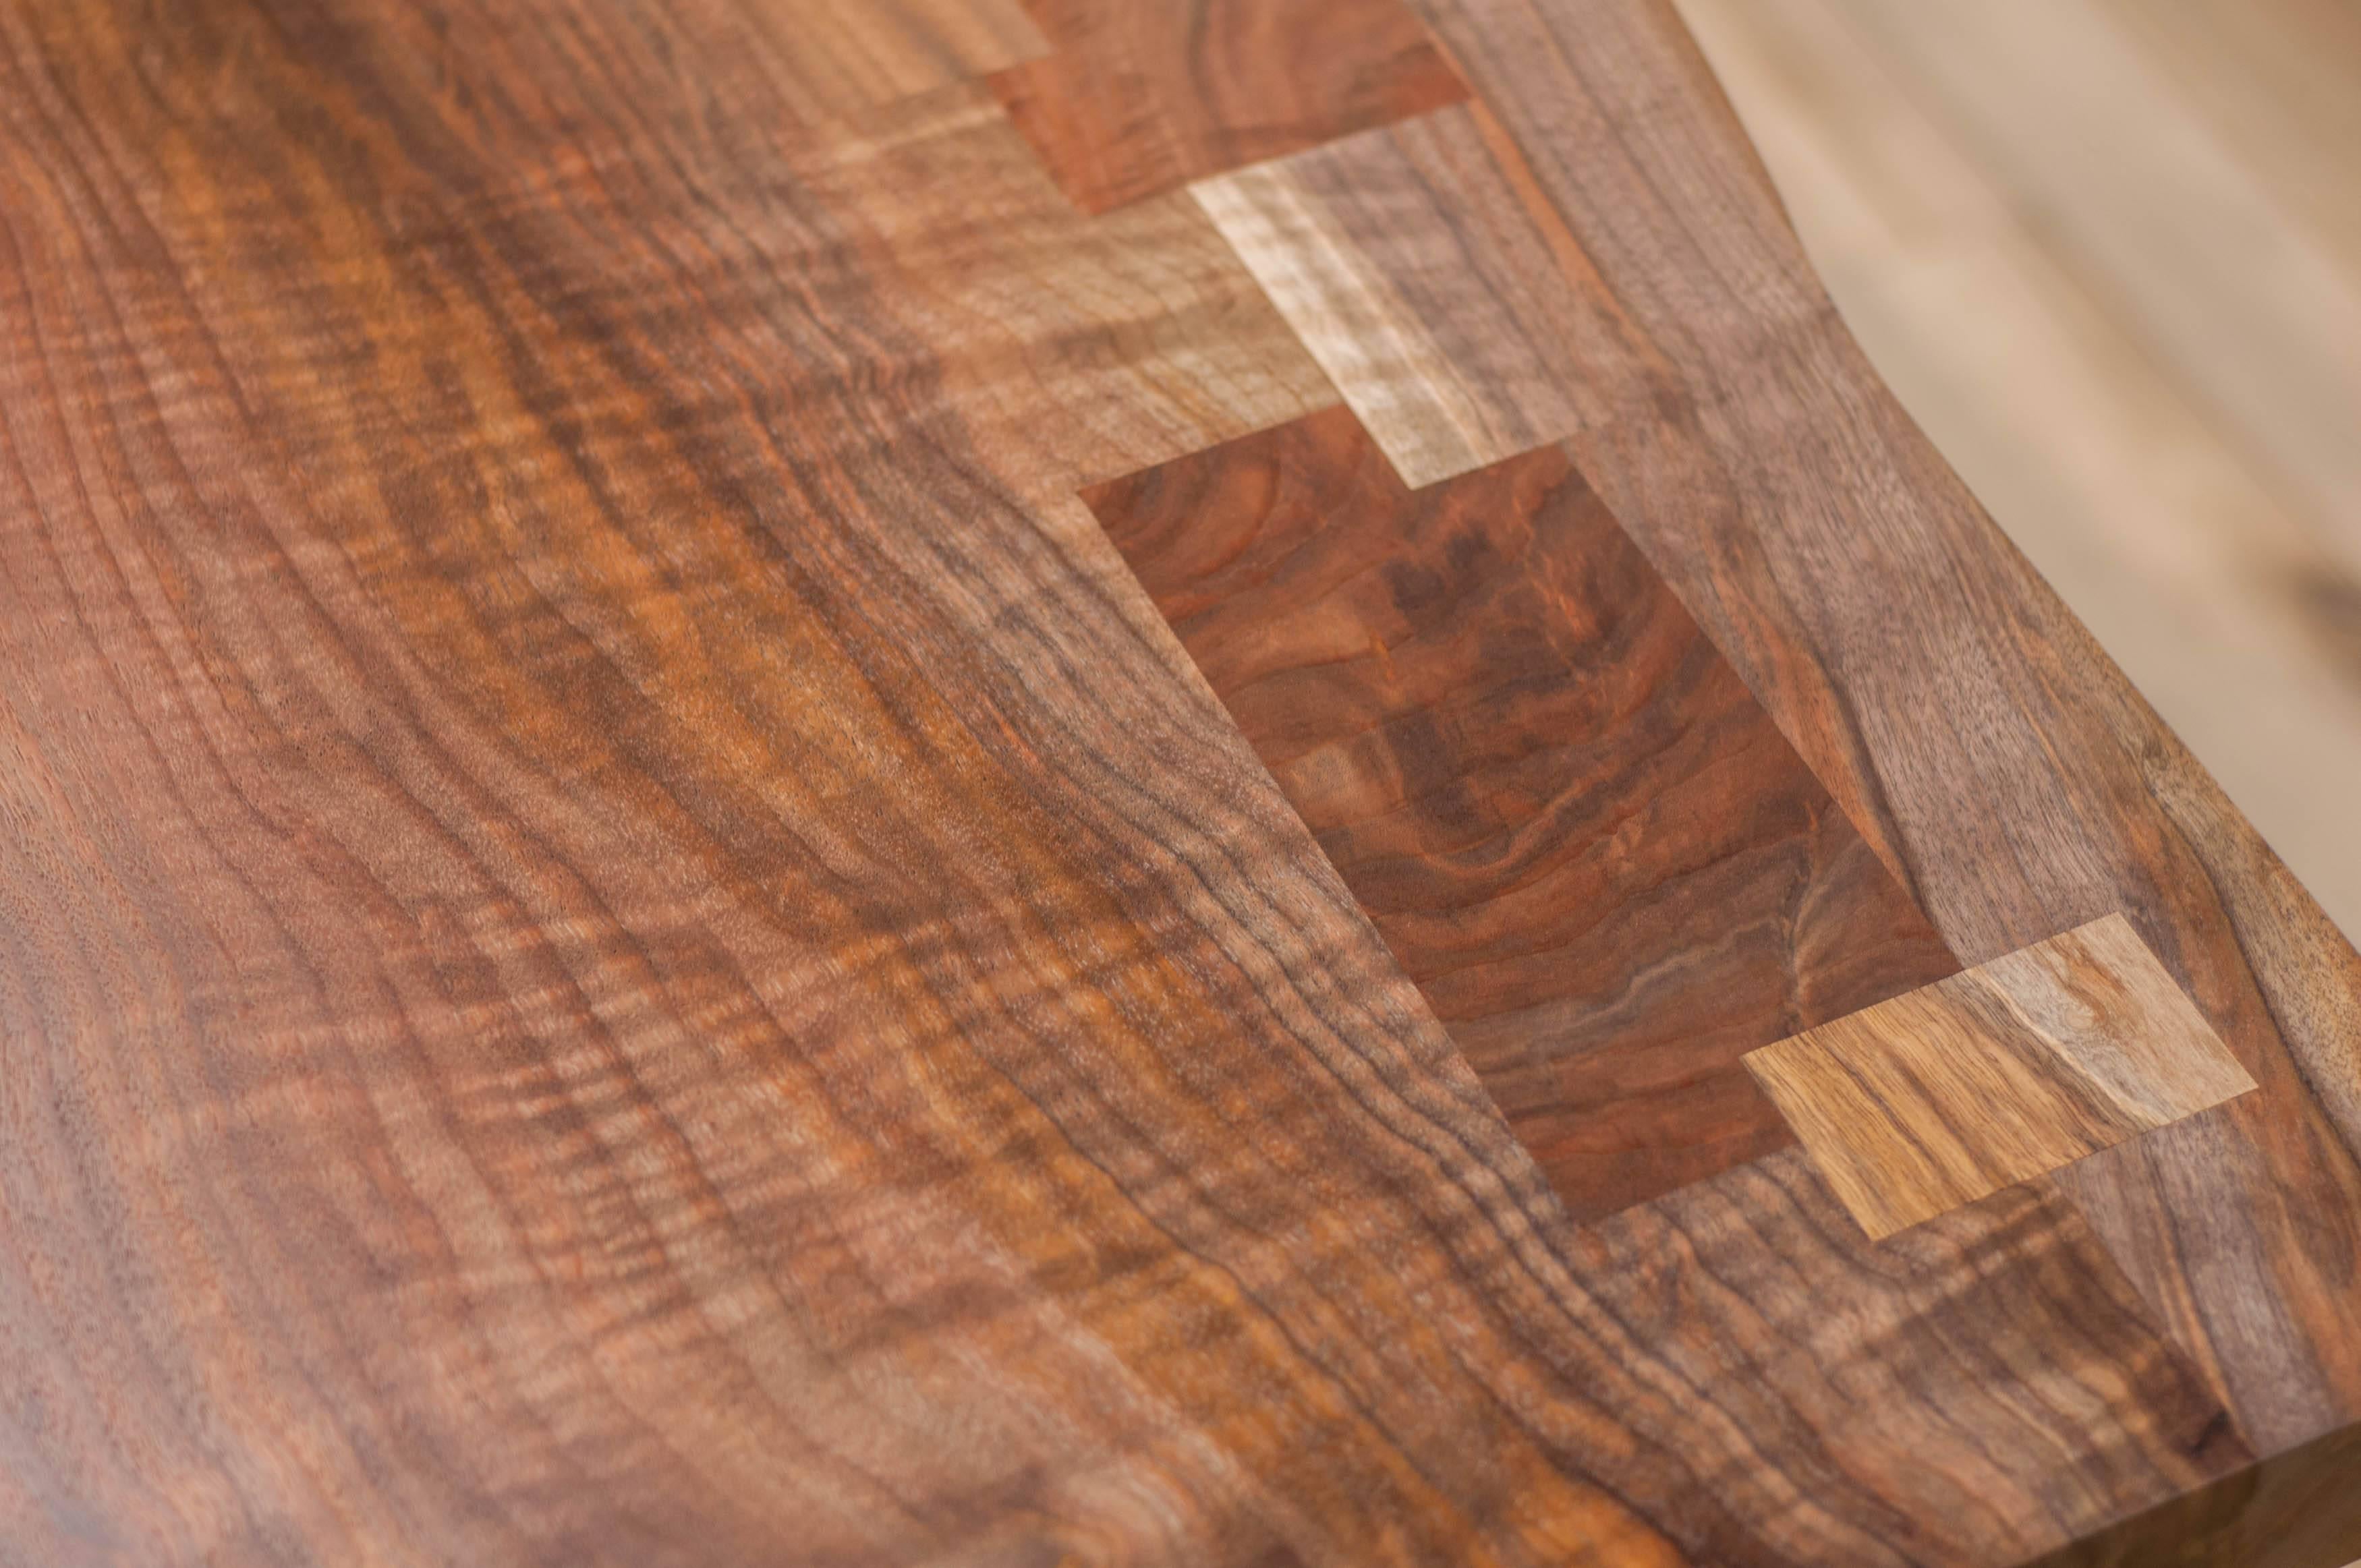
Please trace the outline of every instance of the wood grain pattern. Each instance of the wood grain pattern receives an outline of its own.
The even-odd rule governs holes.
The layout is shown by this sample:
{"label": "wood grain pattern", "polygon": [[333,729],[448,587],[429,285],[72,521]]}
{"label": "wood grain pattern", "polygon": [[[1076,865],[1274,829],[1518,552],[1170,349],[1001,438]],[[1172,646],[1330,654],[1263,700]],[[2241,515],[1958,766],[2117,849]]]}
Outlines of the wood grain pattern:
{"label": "wood grain pattern", "polygon": [[1333,404],[1334,391],[1199,208],[1178,192],[1091,218],[1064,199],[983,90],[972,86],[939,93],[813,144],[798,138],[760,149],[783,173],[754,187],[765,201],[791,192],[829,224],[796,258],[813,311],[858,322],[872,298],[889,298],[911,341],[872,345],[857,338],[805,374],[819,388],[883,400],[899,421],[950,421],[991,457],[994,476],[1087,539],[1097,530],[1071,499],[1077,480],[1117,475]]}
{"label": "wood grain pattern", "polygon": [[1793,1135],[1739,1063],[1746,1051],[1955,972],[1957,963],[1565,457],[1548,450],[1412,494],[1347,409],[1338,409],[1086,491],[1093,510],[1576,1220],[1591,1220],[1786,1146]]}
{"label": "wood grain pattern", "polygon": [[2261,1090],[2048,1178],[2092,1222],[2179,1343],[2202,1363],[2266,1454],[2292,1450],[2361,1417],[2361,959],[1996,530],[1875,379],[1812,276],[1763,171],[1667,4],[1618,0],[1419,0],[1460,68],[1526,158],[1534,192],[1562,221],[1631,351],[1604,334],[1572,387],[1587,415],[1570,447],[1595,486],[1966,960],[1992,959],[2116,908],[2125,912]]}
{"label": "wood grain pattern", "polygon": [[1749,1054],[1744,1061],[1799,1134],[1822,1172],[1872,1239],[1882,1238],[2253,1091],[2254,1083],[2120,916],[2113,916]]}
{"label": "wood grain pattern", "polygon": [[801,0],[785,6],[774,2],[749,6],[749,16],[780,68],[779,85],[788,104],[807,120],[843,118],[1039,58],[1049,47],[1020,0]]}
{"label": "wood grain pattern", "polygon": [[1195,185],[1191,189],[1409,484],[1420,488],[1575,434],[1584,416],[1574,385],[1583,377],[1587,343],[1605,323],[1567,275],[1568,246],[1521,192],[1514,153],[1480,104],[1455,107]]}
{"label": "wood grain pattern", "polygon": [[[1666,400],[1630,423],[1620,361],[1586,367],[1583,466],[1855,819],[1970,946],[2102,886],[2175,970],[2262,1089],[2142,1139],[2113,1190],[2037,1183],[1873,1247],[1792,1148],[1578,1230],[1074,491],[1334,400],[1203,214],[1174,196],[1086,223],[974,83],[822,123],[807,116],[781,14],[730,0],[0,1],[0,1563],[617,1564],[1640,1564],[1646,1568],[1977,1568],[2099,1541],[2167,1503],[2217,1500],[2338,1420],[2354,1349],[2342,1150],[2278,1044],[2283,1027],[2315,1070],[2345,1025],[2346,949],[2132,702],[2071,721],[2113,676],[2075,644],[1975,685],[1979,642],[2070,634],[2010,558],[1947,511],[1940,466],[1894,472],[1845,420],[1882,406],[1865,377],[1840,398],[1663,351]],[[1586,203],[1600,285],[1660,345],[1659,286],[1715,304],[1680,246],[1767,213],[1675,31],[1551,2],[1581,48],[1535,41],[1509,5],[1454,21],[1454,55],[1515,70],[1494,101],[1542,192],[1705,126],[1677,206]],[[1902,601],[1868,542],[1938,552],[1985,597],[1920,616],[1969,666],[1872,676],[1787,630]],[[2156,794],[2011,795],[2027,755],[2096,790],[2137,763]],[[1758,356],[1782,327],[1775,249],[1743,296]],[[1817,528],[1802,609],[1745,545],[1784,559]],[[1822,452],[1773,413],[1780,395],[1846,438]],[[1752,461],[1839,471],[1755,492]]]}
{"label": "wood grain pattern", "polygon": [[1314,147],[1340,136],[1460,101],[1466,91],[1412,11],[1393,0],[1025,0],[1054,47],[1049,57],[995,74],[992,82],[1011,116],[1074,202],[1099,213],[1239,166]]}

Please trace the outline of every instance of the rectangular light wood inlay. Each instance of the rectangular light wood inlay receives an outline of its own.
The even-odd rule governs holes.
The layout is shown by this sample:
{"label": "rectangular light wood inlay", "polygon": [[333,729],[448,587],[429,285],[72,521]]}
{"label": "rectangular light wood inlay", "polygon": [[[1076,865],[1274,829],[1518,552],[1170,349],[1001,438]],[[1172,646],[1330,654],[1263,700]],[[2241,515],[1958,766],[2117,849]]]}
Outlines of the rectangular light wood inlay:
{"label": "rectangular light wood inlay", "polygon": [[1573,435],[1602,412],[1583,388],[1605,366],[1626,366],[1635,353],[1619,313],[1583,280],[1579,247],[1536,191],[1513,146],[1478,104],[1444,109],[1191,186],[1411,488],[1436,483]]}
{"label": "rectangular light wood inlay", "polygon": [[1795,1128],[1827,1179],[1872,1237],[1883,1237],[2240,1095],[2257,1086],[2121,915],[2110,916],[1747,1055],[1745,1062]]}

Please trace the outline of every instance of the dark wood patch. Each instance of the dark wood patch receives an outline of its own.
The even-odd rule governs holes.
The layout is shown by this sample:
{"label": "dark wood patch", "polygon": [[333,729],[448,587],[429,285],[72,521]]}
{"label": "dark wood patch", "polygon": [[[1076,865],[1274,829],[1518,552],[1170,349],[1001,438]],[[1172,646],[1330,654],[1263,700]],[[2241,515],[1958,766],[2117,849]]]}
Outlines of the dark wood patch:
{"label": "dark wood patch", "polygon": [[1743,1053],[1957,971],[1949,951],[1565,457],[1547,449],[1418,492],[1408,491],[1355,417],[1340,408],[1093,488],[1085,499],[1576,1217],[1598,1217],[1785,1146],[1792,1135],[1739,1062]]}
{"label": "dark wood patch", "polygon": [[1011,116],[1073,200],[1087,210],[1100,212],[1256,161],[1307,149],[1345,135],[1463,101],[1467,91],[1416,16],[1398,0],[1026,0],[1053,52],[994,74],[992,83]]}

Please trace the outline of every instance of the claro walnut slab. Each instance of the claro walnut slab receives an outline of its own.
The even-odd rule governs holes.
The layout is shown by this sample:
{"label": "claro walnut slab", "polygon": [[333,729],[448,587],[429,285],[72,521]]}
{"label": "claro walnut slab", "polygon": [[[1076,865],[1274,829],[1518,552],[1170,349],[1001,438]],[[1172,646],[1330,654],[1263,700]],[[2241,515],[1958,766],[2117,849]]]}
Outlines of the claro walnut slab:
{"label": "claro walnut slab", "polygon": [[2361,959],[1961,488],[1852,346],[1710,76],[1660,0],[0,0],[0,1564],[1610,1565],[1652,1568],[2339,1567],[2361,1549]]}

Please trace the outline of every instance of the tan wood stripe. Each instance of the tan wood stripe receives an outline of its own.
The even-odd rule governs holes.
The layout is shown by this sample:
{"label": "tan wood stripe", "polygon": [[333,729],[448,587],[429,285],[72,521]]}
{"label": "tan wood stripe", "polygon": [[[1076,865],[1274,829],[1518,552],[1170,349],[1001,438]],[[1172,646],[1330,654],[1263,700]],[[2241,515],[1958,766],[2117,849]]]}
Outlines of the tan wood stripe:
{"label": "tan wood stripe", "polygon": [[1882,1238],[2250,1091],[2256,1086],[2120,916],[2111,916],[1749,1054],[1745,1062],[1797,1131],[1824,1174],[1872,1238]]}

